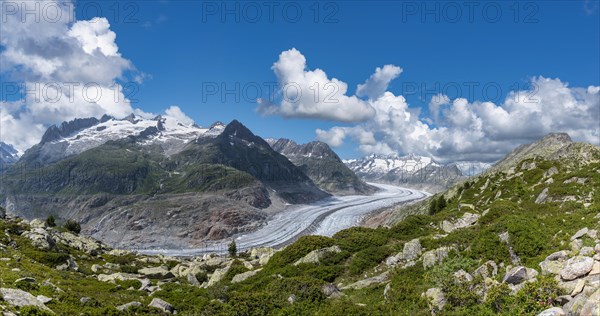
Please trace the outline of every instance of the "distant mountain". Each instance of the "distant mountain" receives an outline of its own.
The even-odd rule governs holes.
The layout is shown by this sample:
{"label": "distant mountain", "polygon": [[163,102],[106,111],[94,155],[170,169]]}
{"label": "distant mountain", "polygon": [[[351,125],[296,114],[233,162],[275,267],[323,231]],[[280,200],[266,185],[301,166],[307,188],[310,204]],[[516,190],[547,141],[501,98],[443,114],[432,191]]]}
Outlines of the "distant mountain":
{"label": "distant mountain", "polygon": [[269,212],[281,210],[288,204],[312,202],[330,195],[319,189],[303,171],[236,120],[226,125],[218,121],[206,129],[193,124],[183,124],[172,117],[140,118],[133,115],[122,119],[105,116],[100,119],[79,119],[49,128],[39,144],[26,151],[22,158],[2,175],[0,202],[8,211],[29,218],[42,217],[53,214],[60,219],[74,218],[82,222],[84,231],[114,245],[125,247],[178,247],[197,243],[207,239],[222,239],[237,233],[253,230],[264,224]]}
{"label": "distant mountain", "polygon": [[532,143],[521,145],[512,150],[509,154],[492,166],[489,170],[490,172],[495,171],[505,171],[515,167],[517,163],[525,159],[537,157],[543,157],[548,159],[553,155],[570,145],[574,144],[569,135],[565,133],[552,133]]}
{"label": "distant mountain", "polygon": [[72,121],[63,123],[59,126],[51,126],[43,136],[39,144],[26,151],[24,159],[27,163],[46,165],[70,156],[76,155],[111,141],[132,137],[136,138],[138,143],[142,145],[158,145],[167,156],[180,152],[187,143],[200,137],[215,137],[224,130],[224,125],[219,122],[207,129],[193,124],[184,124],[171,117],[158,116],[152,119],[146,119],[132,115],[120,120],[106,115],[99,119],[94,118],[76,119]]}
{"label": "distant mountain", "polygon": [[344,195],[347,194],[369,194],[376,191],[375,187],[370,186],[356,176],[353,171],[348,168],[334,151],[326,144],[322,142],[315,141],[304,144],[298,144],[291,140],[290,139],[266,139],[273,149],[285,156],[293,163],[301,169],[319,188],[332,194]]}
{"label": "distant mountain", "polygon": [[4,169],[4,168],[17,162],[20,157],[20,153],[11,145],[3,142],[0,142],[0,171]]}
{"label": "distant mountain", "polygon": [[361,178],[368,181],[377,182],[390,183],[423,190],[431,192],[437,192],[446,188],[452,184],[465,178],[458,166],[453,164],[447,165],[441,165],[429,157],[419,156],[412,154],[407,156],[379,155],[372,155],[359,159],[345,160],[344,163]]}

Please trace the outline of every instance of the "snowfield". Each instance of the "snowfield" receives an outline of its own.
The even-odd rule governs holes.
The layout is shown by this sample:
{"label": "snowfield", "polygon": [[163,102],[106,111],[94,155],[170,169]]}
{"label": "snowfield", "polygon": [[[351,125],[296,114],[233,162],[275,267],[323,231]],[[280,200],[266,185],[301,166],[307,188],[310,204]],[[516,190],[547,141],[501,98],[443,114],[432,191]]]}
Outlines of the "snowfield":
{"label": "snowfield", "polygon": [[[401,203],[412,202],[428,197],[430,193],[390,185],[371,183],[368,184],[378,187],[381,191],[369,196],[360,195],[344,196],[335,196],[307,205],[293,205],[269,219],[266,225],[253,232],[236,237],[237,250],[241,251],[256,247],[280,247],[291,243],[301,236],[310,234],[315,235],[331,236],[341,230],[358,225],[365,216],[375,211]],[[189,249],[146,249],[138,252],[148,254],[161,254],[173,256],[191,256],[209,253],[227,253],[227,243],[207,243],[205,247]]]}

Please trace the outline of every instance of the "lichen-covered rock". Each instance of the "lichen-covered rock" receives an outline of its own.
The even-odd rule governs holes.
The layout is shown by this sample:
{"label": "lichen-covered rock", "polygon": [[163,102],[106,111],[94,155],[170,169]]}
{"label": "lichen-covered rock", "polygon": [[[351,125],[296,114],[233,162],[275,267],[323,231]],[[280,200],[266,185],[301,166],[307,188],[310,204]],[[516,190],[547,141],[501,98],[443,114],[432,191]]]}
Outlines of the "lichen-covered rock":
{"label": "lichen-covered rock", "polygon": [[498,268],[495,262],[490,260],[486,262],[475,270],[473,274],[475,276],[480,275],[483,279],[497,275],[498,271]]}
{"label": "lichen-covered rock", "polygon": [[480,217],[480,215],[478,214],[474,214],[466,212],[461,218],[460,218],[453,222],[451,221],[446,221],[448,220],[443,221],[441,225],[441,229],[448,233],[452,232],[452,231],[470,226],[476,223]]}
{"label": "lichen-covered rock", "polygon": [[581,256],[577,256],[567,260],[565,267],[561,271],[560,275],[563,280],[572,280],[584,275],[590,272],[593,266],[594,262],[593,258]]}
{"label": "lichen-covered rock", "polygon": [[305,263],[308,264],[315,264],[319,263],[322,258],[329,253],[337,253],[341,252],[341,250],[337,245],[336,247],[335,245],[330,247],[319,249],[312,251],[302,258],[296,261],[293,265],[297,266],[297,265]]}
{"label": "lichen-covered rock", "polygon": [[254,270],[248,271],[235,275],[232,279],[231,283],[238,283],[244,281],[249,278],[255,275],[260,271],[263,269],[256,269],[258,270]]}
{"label": "lichen-covered rock", "polygon": [[419,239],[414,239],[404,244],[402,255],[402,258],[407,261],[416,259],[417,258],[421,255],[422,251],[422,247],[420,243]]}
{"label": "lichen-covered rock", "polygon": [[162,279],[171,278],[175,275],[164,266],[159,266],[157,267],[149,267],[138,270],[138,273],[146,276],[147,277],[157,279]]}
{"label": "lichen-covered rock", "polygon": [[446,303],[446,300],[443,291],[439,288],[431,288],[421,295],[428,299],[428,301],[429,307],[432,313],[435,314],[442,310]]}
{"label": "lichen-covered rock", "polygon": [[426,269],[430,268],[439,263],[441,263],[447,258],[450,251],[455,249],[452,247],[441,247],[436,249],[427,251],[424,253],[422,257],[423,261],[423,268]]}
{"label": "lichen-covered rock", "polygon": [[390,272],[386,270],[386,272],[376,276],[358,281],[349,285],[341,287],[340,289],[344,290],[351,289],[360,289],[368,287],[372,285],[381,284],[388,281],[390,276]]}
{"label": "lichen-covered rock", "polygon": [[22,236],[30,240],[32,245],[37,248],[44,250],[48,250],[53,248],[55,246],[56,242],[49,233],[45,229],[37,227],[30,230],[22,233]]}
{"label": "lichen-covered rock", "polygon": [[159,298],[154,298],[148,306],[151,307],[157,308],[167,313],[173,313],[175,312],[175,308],[169,303]]}
{"label": "lichen-covered rock", "polygon": [[585,228],[581,229],[574,234],[571,238],[571,240],[579,239],[580,238],[587,234],[589,230],[586,226]]}
{"label": "lichen-covered rock", "polygon": [[539,313],[537,316],[564,316],[566,315],[562,308],[558,307],[554,307],[547,309]]}
{"label": "lichen-covered rock", "polygon": [[51,312],[51,310],[43,303],[31,294],[20,289],[0,288],[0,297],[11,306],[19,307],[30,306],[34,306],[38,308],[46,311]]}
{"label": "lichen-covered rock", "polygon": [[597,289],[588,299],[585,303],[581,310],[581,315],[600,315],[600,289]]}
{"label": "lichen-covered rock", "polygon": [[503,282],[510,284],[516,285],[534,278],[538,275],[537,271],[523,266],[518,266],[509,270],[503,278]]}
{"label": "lichen-covered rock", "polygon": [[116,307],[117,310],[122,311],[126,311],[130,309],[132,307],[138,307],[142,305],[141,303],[136,301],[132,301],[132,302],[127,303]]}

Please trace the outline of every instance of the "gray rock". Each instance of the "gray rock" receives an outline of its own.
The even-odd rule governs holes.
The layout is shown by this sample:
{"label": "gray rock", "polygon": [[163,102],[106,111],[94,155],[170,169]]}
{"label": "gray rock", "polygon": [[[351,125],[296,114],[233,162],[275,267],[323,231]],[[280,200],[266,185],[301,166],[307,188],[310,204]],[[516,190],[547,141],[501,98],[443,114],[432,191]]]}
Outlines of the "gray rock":
{"label": "gray rock", "polygon": [[45,221],[44,221],[40,219],[34,219],[28,224],[33,228],[46,228],[48,227]]}
{"label": "gray rock", "polygon": [[592,270],[594,262],[593,258],[581,256],[577,256],[567,260],[566,265],[561,271],[560,275],[563,280],[572,280],[584,275],[588,273]]}
{"label": "gray rock", "polygon": [[201,285],[197,278],[196,278],[195,274],[191,273],[188,273],[186,278],[189,284],[195,286],[199,286]]}
{"label": "gray rock", "polygon": [[53,300],[52,299],[52,298],[42,295],[39,295],[35,297],[37,298],[36,299],[42,303],[45,304]]}
{"label": "gray rock", "polygon": [[216,269],[210,277],[207,283],[206,283],[205,287],[209,287],[214,285],[221,281],[225,276],[229,270],[231,266],[231,264],[230,264],[223,268],[217,269]]}
{"label": "gray rock", "polygon": [[539,313],[537,316],[564,316],[566,315],[562,308],[557,307],[554,307],[547,309]]}
{"label": "gray rock", "polygon": [[583,244],[583,242],[581,239],[578,239],[571,241],[569,245],[570,245],[572,253],[574,254],[578,254]]}
{"label": "gray rock", "polygon": [[41,228],[33,228],[32,230],[26,231],[22,233],[22,236],[30,240],[33,246],[43,250],[47,250],[51,249],[55,246],[56,242],[52,237],[45,229]]}
{"label": "gray rock", "polygon": [[80,235],[76,235],[72,233],[68,232],[57,232],[54,237],[56,241],[70,247],[86,252],[87,254],[94,255],[101,253],[105,247],[98,241],[90,237]]}
{"label": "gray rock", "polygon": [[590,247],[582,247],[579,252],[579,255],[584,256],[593,256],[595,252],[594,248]]}
{"label": "gray rock", "polygon": [[36,283],[36,282],[35,278],[31,277],[22,277],[24,278],[20,278],[14,281],[15,284],[23,282],[28,283]]}
{"label": "gray rock", "polygon": [[175,308],[169,303],[159,298],[154,298],[148,306],[151,307],[157,308],[167,313],[173,313],[175,312]]}
{"label": "gray rock", "polygon": [[554,274],[559,274],[566,265],[566,261],[554,261],[546,260],[539,263],[540,268],[543,275]]}
{"label": "gray rock", "polygon": [[138,307],[142,305],[140,302],[136,301],[133,301],[116,307],[119,311],[126,311],[130,309],[132,307]]}
{"label": "gray rock", "polygon": [[547,200],[548,196],[548,188],[546,188],[542,190],[542,191],[537,197],[535,201],[536,204],[540,204],[545,202]]}
{"label": "gray rock", "polygon": [[275,251],[273,248],[267,247],[261,247],[259,248],[253,248],[251,251],[251,257],[257,259],[258,259],[258,264],[263,265],[267,264],[271,257],[274,255]]}
{"label": "gray rock", "polygon": [[550,177],[558,173],[558,169],[557,168],[553,166],[544,173],[544,177]]}
{"label": "gray rock", "polygon": [[388,283],[384,289],[383,295],[385,300],[389,300],[390,298],[391,287],[391,283]]}
{"label": "gray rock", "polygon": [[503,278],[503,282],[510,284],[516,285],[528,280],[535,278],[537,275],[537,271],[523,266],[518,266],[509,270]]}
{"label": "gray rock", "polygon": [[458,284],[458,283],[462,283],[469,282],[473,281],[473,277],[468,273],[465,271],[461,269],[461,270],[455,272],[454,275],[454,282]]}
{"label": "gray rock", "polygon": [[403,259],[408,261],[416,259],[420,256],[422,252],[422,248],[419,239],[414,239],[404,244],[402,255]]}
{"label": "gray rock", "polygon": [[289,304],[294,304],[296,300],[296,296],[293,294],[291,294],[288,298],[287,300]]}
{"label": "gray rock", "polygon": [[588,299],[583,306],[581,311],[581,315],[600,315],[600,289],[597,289]]}
{"label": "gray rock", "polygon": [[476,223],[480,217],[480,215],[479,214],[475,214],[469,213],[467,212],[460,218],[453,222],[451,221],[443,221],[441,225],[441,229],[448,233],[452,232],[452,231],[470,226]]}
{"label": "gray rock", "polygon": [[421,296],[423,296],[428,300],[428,304],[432,314],[435,314],[442,310],[446,303],[446,300],[443,291],[439,288],[430,288]]}
{"label": "gray rock", "polygon": [[380,284],[381,284],[388,281],[390,276],[390,272],[386,270],[386,272],[376,276],[358,281],[349,285],[340,288],[341,290],[354,289],[360,289],[368,287],[373,285]]}
{"label": "gray rock", "polygon": [[587,234],[589,230],[588,229],[587,227],[584,228],[576,232],[571,238],[571,240],[579,239],[580,238]]}
{"label": "gray rock", "polygon": [[20,289],[0,288],[0,297],[7,303],[12,306],[19,307],[30,306],[34,306],[45,311],[52,312],[45,304],[38,300],[36,297],[29,293],[21,290]]}
{"label": "gray rock", "polygon": [[593,239],[596,239],[598,236],[598,234],[597,230],[592,229],[587,232],[587,236]]}
{"label": "gray rock", "polygon": [[173,278],[174,276],[175,275],[164,266],[160,266],[158,267],[149,267],[138,270],[138,273],[146,276],[150,278],[160,279]]}
{"label": "gray rock", "polygon": [[330,283],[321,287],[321,290],[326,297],[331,298],[338,298],[342,296],[344,296],[343,295],[335,284]]}
{"label": "gray rock", "polygon": [[253,270],[245,272],[235,275],[232,279],[231,283],[238,283],[244,281],[249,278],[255,275],[260,271],[263,269],[255,269],[257,270]]}
{"label": "gray rock", "polygon": [[568,251],[563,250],[550,254],[552,255],[547,256],[545,260],[549,261],[562,260],[567,259],[569,255]]}
{"label": "gray rock", "polygon": [[497,275],[498,271],[498,268],[495,262],[490,260],[486,262],[475,270],[473,274],[475,276],[480,275],[483,279]]}
{"label": "gray rock", "polygon": [[572,316],[579,315],[583,315],[580,313],[587,301],[588,297],[583,293],[579,295],[573,298],[573,299],[563,306],[563,309],[567,315]]}
{"label": "gray rock", "polygon": [[141,275],[135,274],[124,273],[118,272],[119,273],[107,274],[99,274],[97,277],[98,280],[104,282],[115,282],[115,280],[125,281],[126,280],[140,280]]}
{"label": "gray rock", "polygon": [[307,264],[318,264],[323,257],[329,253],[337,253],[341,252],[341,250],[337,245],[336,247],[335,245],[330,247],[319,249],[312,251],[309,253],[304,257],[296,261],[293,265],[296,266],[300,264],[306,263]]}
{"label": "gray rock", "polygon": [[451,247],[441,247],[436,249],[425,252],[422,257],[423,265],[424,269],[428,269],[436,264],[442,263],[448,256],[450,251],[455,249]]}

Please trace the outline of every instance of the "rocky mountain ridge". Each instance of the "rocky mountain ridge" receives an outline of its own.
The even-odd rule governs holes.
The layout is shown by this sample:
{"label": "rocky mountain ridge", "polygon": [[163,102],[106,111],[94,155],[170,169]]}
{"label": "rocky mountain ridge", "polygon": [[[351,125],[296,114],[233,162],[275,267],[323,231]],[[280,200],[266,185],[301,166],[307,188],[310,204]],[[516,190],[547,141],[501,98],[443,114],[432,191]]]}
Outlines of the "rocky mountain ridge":
{"label": "rocky mountain ridge", "polygon": [[314,183],[323,190],[332,194],[340,195],[355,194],[370,194],[376,191],[375,187],[370,186],[360,179],[348,168],[334,151],[326,144],[322,142],[315,141],[304,144],[300,144],[288,139],[268,139],[266,140],[273,149],[286,157],[312,179]]}

